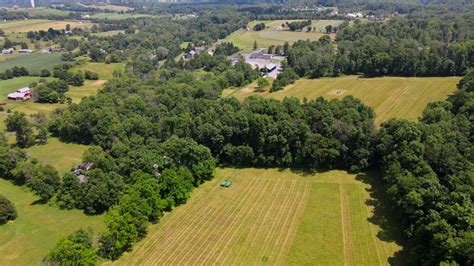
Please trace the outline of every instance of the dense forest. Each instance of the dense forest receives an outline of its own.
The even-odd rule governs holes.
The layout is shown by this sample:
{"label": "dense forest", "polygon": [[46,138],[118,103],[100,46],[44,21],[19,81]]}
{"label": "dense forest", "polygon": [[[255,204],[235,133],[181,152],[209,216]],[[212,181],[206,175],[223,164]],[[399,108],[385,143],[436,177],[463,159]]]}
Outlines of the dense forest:
{"label": "dense forest", "polygon": [[354,27],[344,23],[337,28],[337,49],[334,53],[333,46],[328,38],[322,38],[317,42],[301,41],[294,43],[288,53],[288,64],[298,75],[313,78],[328,76],[337,76],[343,74],[363,74],[370,77],[387,75],[404,76],[440,76],[463,75],[469,67],[473,67],[474,49],[473,15],[466,15],[448,20],[430,17],[416,17],[392,19],[386,23],[366,23],[356,22]]}

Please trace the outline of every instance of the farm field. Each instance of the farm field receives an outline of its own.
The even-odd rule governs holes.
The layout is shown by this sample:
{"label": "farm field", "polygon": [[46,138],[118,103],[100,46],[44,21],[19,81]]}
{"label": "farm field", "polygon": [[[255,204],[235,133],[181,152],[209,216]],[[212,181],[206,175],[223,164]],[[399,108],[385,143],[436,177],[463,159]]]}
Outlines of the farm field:
{"label": "farm field", "polygon": [[54,66],[64,63],[61,59],[61,53],[56,53],[46,54],[39,52],[23,55],[17,55],[16,57],[0,62],[0,72],[4,72],[5,70],[13,68],[14,66],[23,67],[27,68],[30,72],[35,73],[39,73],[41,69],[47,69],[52,70]]}
{"label": "farm field", "polygon": [[125,63],[117,63],[109,64],[97,62],[88,62],[86,63],[75,67],[71,70],[80,70],[82,71],[87,70],[98,73],[99,75],[99,79],[102,80],[108,80],[112,78],[113,77],[113,73],[115,70],[119,71],[123,71],[125,68]]}
{"label": "farm field", "polygon": [[356,76],[346,76],[337,78],[305,79],[301,79],[279,91],[272,93],[267,92],[261,93],[255,92],[252,84],[245,88],[238,90],[225,90],[223,94],[227,97],[232,96],[242,100],[246,97],[253,95],[261,95],[264,97],[272,97],[278,99],[282,99],[286,97],[296,97],[300,99],[306,98],[310,100],[319,97],[324,97],[328,99],[341,98],[350,95],[360,99],[366,104],[374,108],[377,116],[375,122],[378,124],[391,118],[395,117],[404,118],[410,120],[416,120],[422,113],[428,103],[445,99],[456,90],[456,85],[461,77],[439,77],[421,78],[413,77],[409,78],[399,77],[365,78],[361,78]]}
{"label": "farm field", "polygon": [[139,18],[146,17],[150,17],[153,15],[147,14],[139,14],[127,13],[123,14],[117,13],[96,13],[98,14],[91,15],[90,18],[97,19],[101,19],[118,20],[122,20],[132,18]]}
{"label": "farm field", "polygon": [[58,29],[65,29],[66,25],[69,24],[71,25],[71,28],[88,28],[92,27],[93,23],[88,22],[84,21],[68,21],[66,20],[62,21],[56,20],[34,19],[28,19],[30,20],[10,21],[4,22],[0,22],[0,28],[4,30],[6,34],[13,33],[33,31],[45,30],[46,32],[49,28]]}
{"label": "farm field", "polygon": [[[258,48],[267,48],[272,45],[282,45],[286,42],[293,43],[299,40],[317,40],[324,35],[325,27],[328,25],[337,26],[343,22],[340,20],[314,20],[311,26],[317,29],[313,32],[306,32],[306,30],[299,32],[294,32],[288,31],[286,27],[282,30],[277,30],[278,27],[287,22],[296,21],[294,20],[275,20],[271,21],[253,21],[248,24],[249,31],[240,29],[223,40],[233,42],[233,44],[246,51],[253,49],[254,41],[257,41]],[[257,24],[262,22],[266,24],[267,28],[261,31],[253,31],[253,27]],[[335,38],[335,34],[330,34],[331,38]]]}
{"label": "farm field", "polygon": [[47,144],[43,145],[36,145],[26,149],[28,155],[39,160],[42,164],[49,164],[55,167],[56,170],[61,174],[68,172],[72,167],[76,167],[78,165],[82,162],[82,156],[85,150],[89,149],[89,146],[85,145],[70,143],[65,143],[56,138],[50,137]]}
{"label": "farm field", "polygon": [[[28,13],[31,16],[46,16],[51,15],[65,17],[69,16],[69,13],[71,13],[67,11],[50,8],[41,7],[37,7],[33,8],[19,8],[15,10]],[[9,9],[12,10],[14,9]]]}
{"label": "farm field", "polygon": [[67,235],[80,227],[85,228],[89,227],[93,228],[95,232],[101,232],[105,228],[103,216],[87,216],[78,210],[60,210],[59,208],[35,203],[38,199],[35,195],[24,187],[16,186],[4,179],[0,179],[0,193],[12,201],[16,208],[18,213],[18,218],[12,222],[1,226],[0,233],[0,265],[40,265],[43,257],[56,243],[59,238]]}
{"label": "farm field", "polygon": [[[355,175],[340,171],[333,171],[322,173],[299,173],[288,170],[274,169],[227,169],[218,169],[216,178],[204,184],[194,192],[190,200],[166,215],[160,223],[151,227],[148,236],[136,245],[133,251],[124,255],[116,264],[121,265],[150,265],[219,264],[228,265],[239,264],[248,265],[263,264],[278,265],[285,264],[298,265],[302,264],[353,265],[388,265],[388,257],[401,248],[394,242],[385,242],[376,237],[381,228],[367,220],[373,215],[373,207],[368,205],[370,185],[357,180]],[[225,179],[233,180],[233,185],[229,188],[220,188],[219,183]]]}

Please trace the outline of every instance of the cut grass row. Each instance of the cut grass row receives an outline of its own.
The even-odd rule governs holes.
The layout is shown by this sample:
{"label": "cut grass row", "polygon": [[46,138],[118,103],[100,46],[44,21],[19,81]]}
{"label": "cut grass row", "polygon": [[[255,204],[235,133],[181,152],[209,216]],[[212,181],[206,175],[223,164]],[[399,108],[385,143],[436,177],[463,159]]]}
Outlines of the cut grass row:
{"label": "cut grass row", "polygon": [[222,94],[228,97],[232,96],[242,100],[246,97],[253,95],[260,95],[264,97],[270,97],[281,100],[286,97],[296,97],[300,99],[306,98],[310,100],[322,97],[329,99],[340,98],[351,95],[359,99],[364,103],[374,108],[377,116],[375,121],[377,125],[394,117],[404,118],[410,120],[417,120],[420,116],[428,103],[445,99],[456,90],[456,85],[461,77],[438,77],[422,78],[414,77],[410,78],[400,77],[362,78],[355,76],[346,76],[336,78],[306,79],[301,79],[279,91],[272,93],[267,92],[261,93],[256,92],[253,85],[250,85],[245,88],[238,90],[227,90]]}
{"label": "cut grass row", "polygon": [[[359,265],[388,264],[388,259],[399,247],[395,244],[382,241],[376,236],[380,230],[377,225],[370,224],[368,219],[372,214],[372,209],[365,203],[370,197],[366,191],[370,187],[356,180],[355,176],[341,171],[302,175],[288,170],[266,169],[219,169],[216,178],[196,190],[189,201],[166,215],[160,223],[152,227],[148,236],[136,246],[132,252],[124,255],[116,264],[134,265],[145,264],[181,265],[186,264],[273,264],[296,264]],[[235,183],[228,189],[219,188],[219,182],[225,179],[230,179]]]}

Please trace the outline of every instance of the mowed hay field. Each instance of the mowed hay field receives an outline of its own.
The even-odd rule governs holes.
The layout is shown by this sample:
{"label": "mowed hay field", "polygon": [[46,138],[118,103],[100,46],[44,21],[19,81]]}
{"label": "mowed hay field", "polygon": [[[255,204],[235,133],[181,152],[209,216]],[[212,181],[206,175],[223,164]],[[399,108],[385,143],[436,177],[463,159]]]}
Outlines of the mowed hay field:
{"label": "mowed hay field", "polygon": [[[401,248],[393,242],[384,242],[377,237],[380,228],[367,220],[372,214],[373,208],[366,203],[370,198],[368,190],[370,185],[357,181],[355,176],[342,171],[334,171],[312,174],[299,174],[288,170],[247,168],[249,169],[218,169],[216,178],[204,184],[194,192],[189,201],[166,215],[160,223],[151,227],[148,236],[136,245],[133,251],[124,255],[116,264],[125,265],[177,265],[196,264],[247,265],[262,264],[363,265],[373,265],[388,264],[388,258]],[[225,179],[233,180],[233,185],[229,188],[220,188],[219,183]]]}
{"label": "mowed hay field", "polygon": [[373,107],[376,113],[376,125],[380,123],[394,117],[404,118],[410,120],[415,120],[420,117],[423,111],[428,103],[446,99],[448,95],[452,94],[456,89],[456,85],[461,77],[436,77],[424,78],[412,77],[408,78],[400,77],[362,78],[355,76],[345,76],[336,78],[306,79],[301,79],[279,91],[272,93],[267,92],[261,93],[256,92],[251,86],[238,90],[226,90],[224,94],[228,97],[232,96],[242,100],[246,97],[253,95],[259,95],[281,99],[292,96],[301,99],[306,98],[310,100],[315,99],[321,96],[329,99],[342,98],[348,95],[352,95],[371,107]]}
{"label": "mowed hay field", "polygon": [[[286,22],[298,21],[302,20],[273,20],[271,21],[253,21],[248,24],[249,31],[241,29],[233,33],[223,41],[231,41],[235,45],[242,49],[252,49],[255,41],[257,41],[258,48],[267,48],[272,45],[282,45],[286,42],[293,43],[299,40],[317,40],[324,35],[326,25],[337,26],[343,22],[342,20],[314,20],[311,26],[315,28],[315,31],[307,32],[305,30],[292,32],[286,27],[281,30],[276,29]],[[262,22],[266,24],[267,28],[261,31],[253,31],[253,27],[257,24]],[[334,38],[336,34],[329,34],[330,38]]]}
{"label": "mowed hay field", "polygon": [[50,28],[57,29],[55,30],[65,29],[66,25],[70,24],[71,28],[83,28],[83,29],[92,27],[93,23],[85,21],[68,21],[66,20],[62,21],[56,20],[34,19],[28,20],[10,21],[4,22],[0,22],[0,28],[8,34],[14,32],[16,33],[21,32],[36,31],[43,30],[47,31]]}
{"label": "mowed hay field", "polygon": [[0,265],[40,265],[43,258],[46,254],[56,243],[60,237],[66,236],[78,228],[93,228],[95,232],[100,232],[104,230],[104,216],[87,216],[79,210],[64,210],[44,204],[37,204],[35,203],[39,198],[29,191],[24,187],[15,186],[8,181],[0,178],[0,194],[5,196],[13,202],[18,213],[17,219],[0,227]]}

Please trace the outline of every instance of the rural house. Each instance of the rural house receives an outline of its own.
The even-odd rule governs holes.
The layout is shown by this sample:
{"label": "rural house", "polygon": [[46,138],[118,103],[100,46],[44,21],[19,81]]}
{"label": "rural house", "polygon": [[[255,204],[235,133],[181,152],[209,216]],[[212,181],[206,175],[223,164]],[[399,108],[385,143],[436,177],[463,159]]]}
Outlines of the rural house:
{"label": "rural house", "polygon": [[33,50],[29,49],[20,49],[19,52],[21,54],[28,54],[33,52]]}

